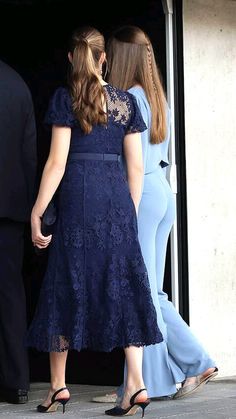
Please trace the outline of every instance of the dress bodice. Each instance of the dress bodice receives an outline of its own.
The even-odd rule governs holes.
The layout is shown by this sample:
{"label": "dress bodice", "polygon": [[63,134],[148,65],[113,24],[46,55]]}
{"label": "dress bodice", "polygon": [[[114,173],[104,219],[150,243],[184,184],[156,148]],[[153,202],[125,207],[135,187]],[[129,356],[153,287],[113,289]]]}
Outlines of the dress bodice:
{"label": "dress bodice", "polygon": [[68,88],[58,87],[50,101],[48,110],[44,121],[48,124],[53,124],[61,126],[67,126],[71,128],[71,137],[70,152],[84,152],[107,153],[113,153],[122,154],[122,149],[124,136],[129,133],[138,132],[142,132],[146,127],[134,96],[128,92],[127,93],[108,84],[104,86],[104,92],[106,97],[107,111],[107,125],[100,124],[93,127],[92,131],[88,134],[84,134],[80,126],[73,113],[71,97]]}

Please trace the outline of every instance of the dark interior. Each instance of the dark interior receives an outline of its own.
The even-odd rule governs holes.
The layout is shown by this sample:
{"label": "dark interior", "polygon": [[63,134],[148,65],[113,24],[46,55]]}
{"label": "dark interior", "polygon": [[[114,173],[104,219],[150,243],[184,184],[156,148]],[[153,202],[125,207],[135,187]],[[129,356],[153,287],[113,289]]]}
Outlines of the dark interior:
{"label": "dark interior", "polygon": [[[35,108],[38,136],[38,179],[39,179],[49,151],[50,139],[49,133],[45,129],[42,122],[49,99],[56,87],[65,82],[67,71],[67,42],[71,33],[77,26],[89,24],[103,32],[106,38],[115,27],[127,23],[134,24],[144,29],[151,38],[165,86],[166,80],[166,68],[165,55],[166,51],[165,36],[165,19],[162,7],[161,0],[149,0],[134,4],[121,0],[117,3],[107,4],[96,1],[96,7],[85,1],[81,12],[79,0],[0,0],[0,58],[9,64],[19,72],[29,86],[32,93]],[[121,348],[109,353],[101,353],[86,351],[69,353],[67,372],[67,382],[74,383],[104,385],[119,385],[122,381],[124,356]],[[39,257],[35,254],[30,242],[30,227],[27,225],[25,241],[25,254],[23,271],[27,301],[28,322],[31,321],[37,301],[47,260],[46,250]],[[48,354],[29,350],[31,381],[49,381],[49,375]],[[168,250],[165,277],[165,288],[171,299],[170,276],[170,251],[168,245]]]}

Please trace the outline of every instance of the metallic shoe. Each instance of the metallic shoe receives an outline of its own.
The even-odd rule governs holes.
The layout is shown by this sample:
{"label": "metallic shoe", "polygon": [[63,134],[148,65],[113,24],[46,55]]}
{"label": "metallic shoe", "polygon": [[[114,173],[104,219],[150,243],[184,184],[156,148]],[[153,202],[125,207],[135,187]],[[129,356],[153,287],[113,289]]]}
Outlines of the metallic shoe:
{"label": "metallic shoe", "polygon": [[117,394],[115,393],[109,393],[111,394],[106,394],[102,396],[98,396],[93,398],[92,399],[93,402],[102,403],[116,403],[117,401]]}
{"label": "metallic shoe", "polygon": [[216,377],[218,373],[218,369],[216,368],[215,367],[215,371],[208,375],[204,377],[201,375],[196,376],[195,379],[195,383],[190,385],[182,386],[173,397],[174,400],[181,398],[186,397],[192,394],[199,389],[205,384],[211,380],[215,377]]}

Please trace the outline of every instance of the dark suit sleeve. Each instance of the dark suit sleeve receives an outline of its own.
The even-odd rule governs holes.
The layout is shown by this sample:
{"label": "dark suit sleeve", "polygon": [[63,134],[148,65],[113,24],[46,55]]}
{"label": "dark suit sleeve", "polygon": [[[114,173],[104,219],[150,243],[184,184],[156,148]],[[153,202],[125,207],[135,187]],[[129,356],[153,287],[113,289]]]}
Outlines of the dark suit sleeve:
{"label": "dark suit sleeve", "polygon": [[30,97],[27,117],[26,118],[24,133],[23,144],[23,164],[27,188],[28,198],[30,208],[32,208],[34,201],[36,197],[36,181],[37,159],[37,152],[36,127],[34,109],[31,97]]}

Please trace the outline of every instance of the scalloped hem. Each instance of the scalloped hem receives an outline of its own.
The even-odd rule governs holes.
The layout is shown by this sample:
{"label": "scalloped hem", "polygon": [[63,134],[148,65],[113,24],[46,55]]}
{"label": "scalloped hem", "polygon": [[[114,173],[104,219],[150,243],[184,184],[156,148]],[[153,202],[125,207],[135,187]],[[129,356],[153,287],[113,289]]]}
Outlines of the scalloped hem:
{"label": "scalloped hem", "polygon": [[[45,343],[44,344],[30,340],[26,341],[26,346],[33,348],[41,352],[64,352],[68,350],[75,350],[79,352],[82,350],[88,350],[102,352],[110,352],[117,348],[124,349],[133,346],[138,347],[142,347],[146,346],[155,345],[161,343],[163,340],[162,336],[157,335],[156,339],[145,340],[145,342],[136,342],[128,343],[124,342],[123,344],[114,344],[111,346],[106,346],[86,344],[80,345],[74,342],[69,342],[69,338],[63,339],[63,346],[61,337],[63,336],[57,337],[57,342],[55,345],[55,337],[54,340],[54,344]],[[66,345],[65,343],[66,340]]]}

